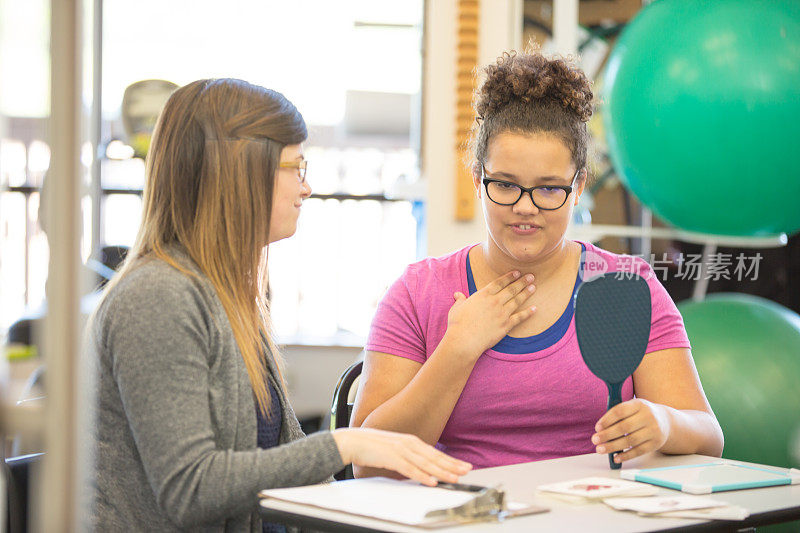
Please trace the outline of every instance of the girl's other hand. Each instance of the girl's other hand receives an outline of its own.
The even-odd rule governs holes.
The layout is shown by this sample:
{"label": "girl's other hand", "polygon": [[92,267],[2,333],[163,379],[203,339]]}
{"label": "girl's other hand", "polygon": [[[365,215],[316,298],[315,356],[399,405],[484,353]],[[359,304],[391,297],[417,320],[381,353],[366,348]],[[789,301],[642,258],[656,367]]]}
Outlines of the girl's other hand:
{"label": "girl's other hand", "polygon": [[659,450],[666,442],[670,433],[670,419],[665,406],[642,399],[634,399],[616,405],[603,416],[597,423],[595,427],[596,432],[592,437],[592,442],[596,447],[596,452],[600,454],[622,452],[616,454],[614,460],[618,463],[635,458],[646,453]]}

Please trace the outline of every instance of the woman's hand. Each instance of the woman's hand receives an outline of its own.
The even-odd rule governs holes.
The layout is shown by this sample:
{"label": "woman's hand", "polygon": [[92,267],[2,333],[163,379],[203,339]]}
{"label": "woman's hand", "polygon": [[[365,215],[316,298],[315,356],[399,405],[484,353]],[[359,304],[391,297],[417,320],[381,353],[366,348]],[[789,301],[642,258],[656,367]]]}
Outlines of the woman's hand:
{"label": "woman's hand", "polygon": [[596,446],[596,452],[602,454],[620,452],[614,458],[615,462],[619,463],[662,448],[667,441],[670,434],[671,425],[668,407],[642,399],[634,399],[615,406],[599,419],[595,427],[596,432],[591,439]]}
{"label": "woman's hand", "polygon": [[522,277],[518,271],[513,271],[502,276],[468,297],[459,291],[454,294],[455,302],[448,314],[447,338],[458,344],[461,349],[477,357],[500,341],[509,331],[532,315],[535,309],[524,305],[535,290],[534,277],[530,273]]}
{"label": "woman's hand", "polygon": [[379,430],[362,428],[335,429],[332,433],[345,464],[353,463],[354,465],[387,469],[429,486],[435,486],[439,480],[452,483],[457,482],[460,475],[464,475],[473,467],[468,463],[453,458],[425,443],[416,436]]}

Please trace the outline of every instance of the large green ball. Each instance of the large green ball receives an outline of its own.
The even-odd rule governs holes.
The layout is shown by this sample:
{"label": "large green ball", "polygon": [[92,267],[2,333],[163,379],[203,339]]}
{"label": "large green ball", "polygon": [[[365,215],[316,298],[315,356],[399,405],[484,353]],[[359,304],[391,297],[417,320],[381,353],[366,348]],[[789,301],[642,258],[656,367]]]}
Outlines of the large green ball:
{"label": "large green ball", "polygon": [[784,467],[800,467],[798,432],[800,428],[800,315],[766,299],[740,294],[719,294],[710,296],[704,302],[684,302],[679,305],[690,341],[695,362],[707,397],[723,430],[725,441],[723,457]]}
{"label": "large green ball", "polygon": [[682,229],[729,235],[767,235],[800,230],[800,69],[800,3],[796,0],[658,0],[643,9],[624,30],[607,62],[603,95],[605,129],[614,166],[628,187],[661,218]]}

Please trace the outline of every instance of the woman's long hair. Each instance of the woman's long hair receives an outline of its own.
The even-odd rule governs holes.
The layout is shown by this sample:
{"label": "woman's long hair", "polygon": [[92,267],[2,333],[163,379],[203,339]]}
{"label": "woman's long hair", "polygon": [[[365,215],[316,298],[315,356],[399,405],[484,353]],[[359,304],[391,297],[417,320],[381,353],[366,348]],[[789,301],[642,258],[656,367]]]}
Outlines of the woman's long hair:
{"label": "woman's long hair", "polygon": [[147,158],[143,216],[136,241],[115,281],[119,280],[143,258],[158,258],[188,275],[193,275],[168,254],[170,247],[177,244],[183,247],[213,285],[226,313],[248,372],[259,409],[266,415],[270,403],[264,342],[268,345],[275,360],[281,383],[283,362],[272,340],[266,292],[266,260],[274,182],[281,151],[286,146],[303,142],[308,134],[301,114],[282,94],[236,79],[212,79],[193,82],[175,91],[166,103],[157,123]]}

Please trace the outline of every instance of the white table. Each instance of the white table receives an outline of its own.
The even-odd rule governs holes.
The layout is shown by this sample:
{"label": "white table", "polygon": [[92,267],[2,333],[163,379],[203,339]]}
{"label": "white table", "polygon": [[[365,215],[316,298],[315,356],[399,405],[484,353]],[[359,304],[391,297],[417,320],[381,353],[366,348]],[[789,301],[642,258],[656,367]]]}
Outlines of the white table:
{"label": "white table", "polygon": [[[714,493],[712,498],[747,508],[751,514],[747,520],[733,522],[670,518],[653,518],[641,517],[633,513],[616,511],[602,503],[576,505],[535,494],[538,485],[591,476],[619,477],[619,470],[609,470],[607,455],[588,454],[572,457],[478,470],[461,477],[461,482],[482,485],[502,484],[508,495],[507,500],[525,503],[535,503],[550,508],[549,512],[509,519],[500,523],[482,523],[432,530],[445,533],[485,531],[503,533],[513,532],[552,531],[560,533],[592,531],[614,533],[681,530],[686,531],[734,531],[738,529],[800,519],[800,485],[783,486]],[[426,530],[322,509],[310,509],[304,506],[275,500],[262,501],[261,514],[263,520],[327,531],[363,531],[418,532]],[[650,454],[624,463],[623,468],[648,468],[703,463],[717,459],[701,455],[669,456],[658,454]],[[671,489],[660,489],[662,495],[677,494]]]}

